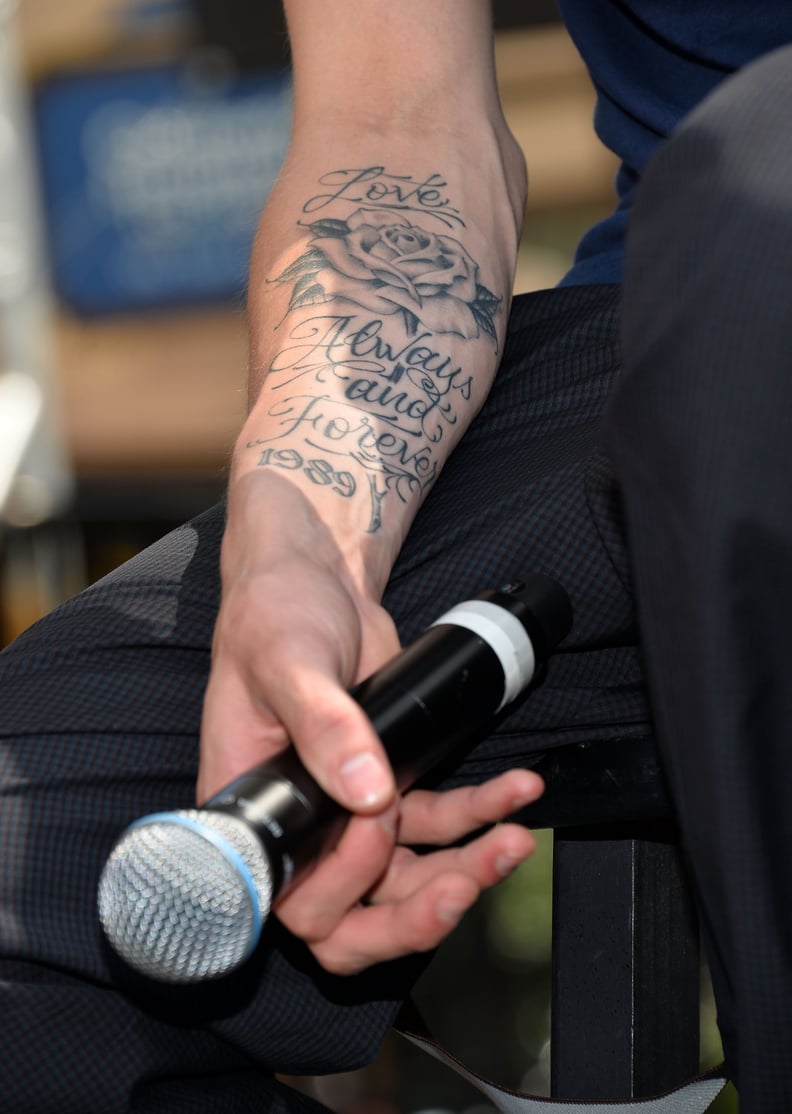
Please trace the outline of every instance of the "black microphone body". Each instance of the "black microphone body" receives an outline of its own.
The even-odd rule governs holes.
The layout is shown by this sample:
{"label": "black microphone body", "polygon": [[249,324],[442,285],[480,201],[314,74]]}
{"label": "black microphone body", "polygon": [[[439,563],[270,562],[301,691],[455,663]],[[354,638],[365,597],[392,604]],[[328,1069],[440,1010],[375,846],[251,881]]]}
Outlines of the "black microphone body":
{"label": "black microphone body", "polygon": [[[100,885],[99,908],[105,934],[121,956],[143,973],[168,981],[187,982],[224,975],[252,952],[272,902],[303,878],[335,844],[350,815],[319,787],[292,746],[237,778],[198,809],[146,816],[127,829],[107,863]],[[399,789],[404,790],[450,756],[484,737],[496,714],[523,693],[571,626],[571,609],[564,590],[548,577],[526,576],[453,607],[397,656],[351,691],[370,720],[389,757]],[[245,908],[244,946],[225,954],[226,933],[236,931],[224,921],[221,929],[212,924],[216,903],[228,902],[228,879],[215,883],[219,890],[210,915],[202,911],[212,895],[201,894],[200,864],[184,866],[184,880],[178,877],[178,859],[189,860],[195,839],[204,841],[194,854],[220,856],[217,862],[234,876],[233,897]],[[189,890],[186,948],[174,936],[173,908],[140,912],[150,890],[153,903],[170,902],[181,909]],[[210,933],[225,940],[216,962],[211,955]],[[151,883],[141,899],[140,879],[150,865]],[[157,936],[157,928],[170,938],[167,948]],[[190,951],[202,956],[193,963]]]}
{"label": "black microphone body", "polygon": [[[504,665],[490,643],[467,627],[455,625],[461,609],[456,609],[436,622],[390,662],[350,691],[364,710],[389,757],[398,788],[402,792],[456,751],[475,741],[504,702],[505,684]],[[283,752],[245,773],[201,806],[236,815],[254,830],[272,860],[274,893],[280,895],[299,881],[335,843],[349,814],[321,789],[304,767],[293,745]],[[547,638],[541,621],[533,614],[539,594],[552,590],[542,577],[529,578],[528,597],[524,580],[481,594],[477,600],[500,608],[517,619],[526,630],[534,651],[534,661],[525,663],[519,691],[530,682],[547,655]]]}

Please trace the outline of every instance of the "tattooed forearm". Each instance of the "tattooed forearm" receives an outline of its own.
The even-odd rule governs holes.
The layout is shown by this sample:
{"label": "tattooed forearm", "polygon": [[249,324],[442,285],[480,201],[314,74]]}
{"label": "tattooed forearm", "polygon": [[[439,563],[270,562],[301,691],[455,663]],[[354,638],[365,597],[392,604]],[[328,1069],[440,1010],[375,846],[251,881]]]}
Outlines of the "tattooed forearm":
{"label": "tattooed forearm", "polygon": [[274,328],[280,342],[268,365],[264,395],[265,431],[247,444],[258,453],[256,465],[301,473],[312,483],[348,500],[368,489],[368,530],[375,533],[382,525],[384,504],[389,494],[405,505],[423,495],[435,478],[462,421],[470,418],[474,390],[473,362],[495,364],[502,300],[480,281],[478,264],[458,238],[435,232],[427,223],[434,217],[461,233],[465,223],[444,192],[447,183],[436,173],[422,179],[387,174],[382,166],[361,169],[333,171],[319,180],[326,191],[316,193],[303,206],[304,215],[325,211],[318,219],[297,224],[311,235],[305,249],[269,283],[287,289],[288,303],[283,320]]}

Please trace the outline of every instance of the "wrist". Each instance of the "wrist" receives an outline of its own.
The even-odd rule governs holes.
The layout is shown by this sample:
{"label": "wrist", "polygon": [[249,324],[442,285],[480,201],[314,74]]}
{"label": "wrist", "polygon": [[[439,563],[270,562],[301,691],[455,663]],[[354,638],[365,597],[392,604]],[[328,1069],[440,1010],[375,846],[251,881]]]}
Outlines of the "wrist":
{"label": "wrist", "polygon": [[243,431],[235,453],[228,489],[228,518],[223,558],[223,578],[246,577],[303,559],[331,571],[357,599],[379,602],[404,535],[389,522],[373,533],[366,529],[368,509],[355,498],[340,498],[329,484],[313,482],[313,475],[325,479],[321,464],[301,448],[280,448],[276,451],[288,467],[280,469],[271,457],[266,467],[258,467],[262,451]]}

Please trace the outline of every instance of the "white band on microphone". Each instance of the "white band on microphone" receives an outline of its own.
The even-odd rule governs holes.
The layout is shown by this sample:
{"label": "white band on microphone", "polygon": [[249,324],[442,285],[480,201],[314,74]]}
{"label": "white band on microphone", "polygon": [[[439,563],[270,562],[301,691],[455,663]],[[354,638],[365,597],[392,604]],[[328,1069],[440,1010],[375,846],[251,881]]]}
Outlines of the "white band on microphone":
{"label": "white band on microphone", "polygon": [[533,677],[536,665],[535,652],[529,636],[520,620],[506,609],[492,602],[481,600],[469,600],[455,606],[434,622],[432,626],[448,624],[464,627],[483,639],[497,655],[504,673],[504,695],[497,711],[516,698]]}

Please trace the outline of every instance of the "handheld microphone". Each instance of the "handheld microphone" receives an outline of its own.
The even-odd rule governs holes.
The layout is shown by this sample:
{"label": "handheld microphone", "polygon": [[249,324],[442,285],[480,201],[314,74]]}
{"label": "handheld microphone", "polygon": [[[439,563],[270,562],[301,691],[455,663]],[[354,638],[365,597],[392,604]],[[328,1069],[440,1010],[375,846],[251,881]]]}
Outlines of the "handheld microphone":
{"label": "handheld microphone", "polygon": [[[336,842],[350,815],[317,785],[292,746],[236,779],[199,808],[151,814],[134,822],[121,836],[104,867],[98,890],[98,915],[109,943],[128,965],[151,978],[182,985],[225,976],[246,961],[254,951],[273,902],[304,877]],[[571,627],[571,607],[565,591],[547,576],[529,575],[453,607],[393,659],[350,691],[371,721],[389,756],[399,790],[405,789],[446,758],[484,736],[495,715],[518,698]]]}

